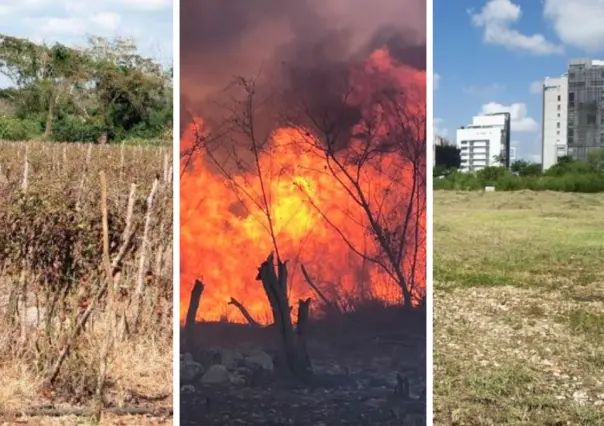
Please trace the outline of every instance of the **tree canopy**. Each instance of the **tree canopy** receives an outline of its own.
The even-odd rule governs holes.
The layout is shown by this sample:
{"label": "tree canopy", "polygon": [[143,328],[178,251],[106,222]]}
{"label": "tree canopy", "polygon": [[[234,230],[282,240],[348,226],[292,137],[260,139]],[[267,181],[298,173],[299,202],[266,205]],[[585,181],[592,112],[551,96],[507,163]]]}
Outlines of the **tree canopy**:
{"label": "tree canopy", "polygon": [[434,176],[442,176],[447,174],[454,170],[458,170],[461,166],[461,150],[454,144],[444,139],[444,143],[442,143],[435,145],[434,156],[434,163],[433,172]]}
{"label": "tree canopy", "polygon": [[90,37],[85,48],[68,47],[57,42],[53,45],[37,44],[29,40],[0,34],[0,73],[11,82],[11,86],[0,90],[0,139],[20,139],[41,138],[58,141],[94,141],[104,134],[109,140],[140,139],[171,139],[172,119],[172,70],[163,68],[161,64],[139,54],[136,44],[130,39],[109,40],[101,37]]}

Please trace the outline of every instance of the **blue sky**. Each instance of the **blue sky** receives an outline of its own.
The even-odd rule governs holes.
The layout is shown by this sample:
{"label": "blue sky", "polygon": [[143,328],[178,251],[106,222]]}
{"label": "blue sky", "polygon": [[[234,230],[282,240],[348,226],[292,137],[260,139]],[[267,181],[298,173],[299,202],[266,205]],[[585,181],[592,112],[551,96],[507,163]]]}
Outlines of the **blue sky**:
{"label": "blue sky", "polygon": [[481,112],[510,111],[512,116],[512,143],[516,148],[517,157],[540,162],[541,100],[541,81],[546,77],[557,77],[565,73],[569,58],[604,59],[604,0],[434,0],[434,116],[435,133],[454,141],[457,128],[470,123],[473,116]]}
{"label": "blue sky", "polygon": [[[0,0],[0,32],[8,35],[27,38],[52,44],[58,42],[72,46],[84,46],[89,35],[109,37],[131,37],[135,39],[141,52],[145,55],[160,61],[167,66],[172,65],[172,0]],[[8,82],[0,77],[0,86],[5,86]]]}

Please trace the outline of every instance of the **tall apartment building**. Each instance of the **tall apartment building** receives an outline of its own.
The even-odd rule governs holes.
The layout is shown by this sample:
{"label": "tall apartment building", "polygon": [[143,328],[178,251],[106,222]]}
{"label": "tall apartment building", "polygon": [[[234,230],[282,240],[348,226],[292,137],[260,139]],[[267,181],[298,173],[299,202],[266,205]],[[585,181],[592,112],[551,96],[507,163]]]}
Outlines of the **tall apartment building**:
{"label": "tall apartment building", "polygon": [[543,87],[542,154],[543,169],[546,170],[557,162],[559,156],[570,155],[576,160],[585,161],[591,151],[604,147],[604,61],[579,59],[570,61],[567,74],[559,78],[546,78]]}
{"label": "tall apartment building", "polygon": [[568,80],[566,75],[559,78],[546,78],[543,85],[542,147],[541,151],[542,165],[543,170],[546,170],[557,163],[559,157],[567,155],[567,144]]}
{"label": "tall apartment building", "polygon": [[491,166],[502,166],[509,168],[512,157],[512,151],[510,145],[510,113],[497,113],[473,117],[472,124],[461,128],[457,130],[456,144],[461,151],[461,171],[468,172],[476,171]]}
{"label": "tall apartment building", "polygon": [[572,60],[569,65],[568,74],[568,107],[567,130],[568,152],[576,159],[582,161],[586,160],[590,151],[604,148],[604,61],[590,60]]}

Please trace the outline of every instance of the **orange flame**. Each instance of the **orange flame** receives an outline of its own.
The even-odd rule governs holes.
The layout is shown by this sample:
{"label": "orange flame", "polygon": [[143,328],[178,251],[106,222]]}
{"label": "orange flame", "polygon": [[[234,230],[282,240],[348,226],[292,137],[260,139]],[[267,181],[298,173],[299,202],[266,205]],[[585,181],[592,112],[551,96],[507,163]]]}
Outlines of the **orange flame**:
{"label": "orange flame", "polygon": [[[391,301],[400,300],[400,289],[384,271],[352,251],[342,235],[358,250],[368,253],[377,253],[376,242],[367,231],[368,217],[331,173],[326,173],[327,164],[325,158],[305,148],[298,129],[281,128],[274,131],[270,153],[260,157],[261,174],[270,203],[270,213],[281,259],[289,259],[290,300],[314,296],[299,270],[301,263],[329,297],[345,294],[360,294],[362,289],[381,299]],[[203,153],[198,153],[191,170],[186,171],[181,180],[180,208],[181,212],[181,279],[181,322],[185,317],[194,280],[201,278],[206,285],[198,315],[201,320],[217,320],[226,316],[232,321],[244,321],[237,309],[227,304],[231,297],[238,299],[259,322],[270,322],[270,309],[261,284],[255,281],[258,266],[274,249],[266,217],[256,200],[261,194],[260,179],[252,174],[242,173],[229,182],[221,175],[211,170]],[[365,168],[361,181],[363,190],[371,204],[381,200],[384,210],[401,216],[404,209],[394,208],[409,198],[413,171],[397,157],[386,155],[376,160],[374,167]],[[391,58],[386,49],[373,52],[366,62],[363,72],[353,77],[359,88],[358,97],[369,98],[375,85],[368,84],[380,76],[417,95],[408,105],[406,113],[425,117],[425,73],[399,64]],[[411,265],[415,262],[413,295],[418,298],[425,292],[425,238],[422,234],[420,240],[410,242],[413,249],[405,251],[403,270],[411,270]],[[191,124],[181,139],[181,148],[193,147],[201,121]],[[425,235],[425,212],[420,212],[416,225]],[[390,173],[378,173],[377,169],[399,173],[399,179],[393,179]],[[358,142],[352,141],[348,150],[360,149]],[[246,195],[241,196],[233,187],[243,188]],[[425,188],[421,188],[417,196],[425,198]],[[425,157],[420,167],[425,168]]]}

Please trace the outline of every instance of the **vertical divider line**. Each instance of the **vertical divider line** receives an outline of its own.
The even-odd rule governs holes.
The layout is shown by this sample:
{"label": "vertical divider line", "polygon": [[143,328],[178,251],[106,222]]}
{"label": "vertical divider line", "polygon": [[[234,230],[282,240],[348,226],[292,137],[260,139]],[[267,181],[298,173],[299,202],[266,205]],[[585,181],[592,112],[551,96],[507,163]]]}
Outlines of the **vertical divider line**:
{"label": "vertical divider line", "polygon": [[179,305],[180,297],[180,124],[180,7],[180,0],[173,0],[173,126],[173,209],[173,326],[173,425],[178,426],[180,422],[180,323],[180,309]]}
{"label": "vertical divider line", "polygon": [[426,101],[426,136],[426,165],[427,169],[426,180],[426,216],[426,307],[426,343],[426,425],[433,425],[433,177],[432,170],[434,158],[433,146],[434,142],[433,105],[434,97],[433,24],[433,0],[426,0],[426,80]]}

